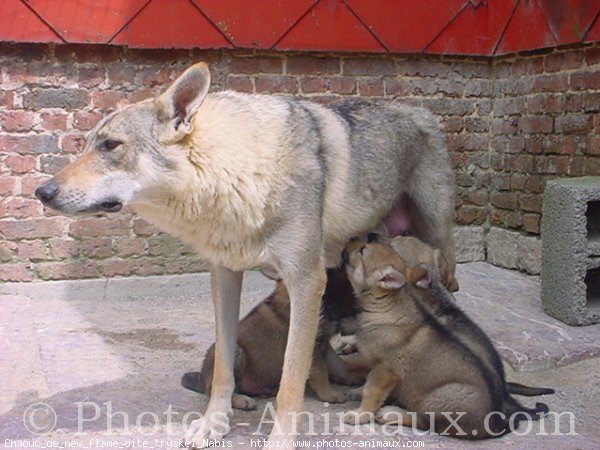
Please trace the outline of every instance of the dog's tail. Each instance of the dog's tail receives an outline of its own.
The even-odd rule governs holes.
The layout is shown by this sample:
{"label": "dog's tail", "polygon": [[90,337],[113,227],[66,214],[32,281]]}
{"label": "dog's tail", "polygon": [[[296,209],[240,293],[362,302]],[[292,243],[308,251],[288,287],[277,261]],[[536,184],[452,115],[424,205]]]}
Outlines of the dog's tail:
{"label": "dog's tail", "polygon": [[201,372],[194,371],[192,372],[185,372],[181,379],[181,386],[192,391],[204,394],[207,392],[204,385],[202,376]]}
{"label": "dog's tail", "polygon": [[512,382],[507,382],[507,387],[510,394],[525,396],[532,396],[547,395],[554,394],[555,390],[551,388],[539,387],[534,387]]}

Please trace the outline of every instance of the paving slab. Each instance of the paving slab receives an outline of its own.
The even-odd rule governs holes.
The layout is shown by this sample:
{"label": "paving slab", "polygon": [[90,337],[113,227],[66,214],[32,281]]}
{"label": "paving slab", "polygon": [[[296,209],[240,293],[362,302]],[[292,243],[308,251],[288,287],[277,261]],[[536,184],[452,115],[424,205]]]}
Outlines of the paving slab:
{"label": "paving slab", "polygon": [[[7,284],[0,286],[0,444],[7,448],[25,445],[79,447],[166,448],[177,446],[186,424],[206,408],[206,397],[182,389],[178,381],[183,372],[198,369],[206,349],[213,341],[214,325],[207,273],[181,276],[94,280],[82,283],[70,282]],[[545,315],[540,307],[538,279],[481,263],[460,264],[456,274],[462,286],[456,301],[490,334],[505,360],[511,380],[556,388],[558,394],[542,398],[559,417],[548,417],[544,423],[523,423],[517,432],[497,439],[473,442],[438,436],[418,436],[406,429],[385,429],[381,427],[350,429],[340,426],[338,414],[358,405],[353,402],[343,405],[325,405],[308,392],[305,410],[315,418],[313,433],[308,426],[300,440],[314,448],[388,448],[423,444],[421,448],[472,449],[520,448],[525,449],[600,448],[600,357],[600,326],[573,328]],[[269,403],[274,399],[262,399],[256,412],[235,412],[230,433],[222,444],[237,448],[257,448],[270,428]],[[257,273],[246,274],[242,311],[246,311],[271,292],[273,283]],[[524,403],[532,407],[535,399],[525,399]]]}

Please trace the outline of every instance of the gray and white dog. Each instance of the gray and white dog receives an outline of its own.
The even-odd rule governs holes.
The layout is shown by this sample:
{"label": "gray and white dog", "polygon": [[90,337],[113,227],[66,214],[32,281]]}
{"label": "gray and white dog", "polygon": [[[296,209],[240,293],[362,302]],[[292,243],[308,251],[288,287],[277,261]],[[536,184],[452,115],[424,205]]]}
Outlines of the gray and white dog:
{"label": "gray and white dog", "polygon": [[189,243],[212,264],[212,286],[216,318],[216,355],[211,397],[204,417],[192,423],[186,437],[198,442],[221,438],[228,432],[234,386],[233,367],[243,270],[254,267],[272,267],[284,281],[291,299],[291,321],[280,388],[277,397],[277,425],[269,438],[278,440],[296,433],[296,414],[302,410],[304,388],[309,370],[318,322],[320,302],[326,281],[325,268],[338,265],[342,249],[349,238],[383,227],[393,236],[409,228],[419,237],[442,250],[454,274],[454,246],[452,230],[454,206],[454,181],[440,126],[428,111],[391,102],[382,104],[351,98],[329,107],[296,98],[243,94],[226,91],[209,94],[210,74],[206,64],[200,63],[188,68],[161,96],[124,107],[103,119],[88,135],[82,156],[36,190],[36,194],[45,204],[69,214],[99,211],[116,212],[126,203],[149,222]]}

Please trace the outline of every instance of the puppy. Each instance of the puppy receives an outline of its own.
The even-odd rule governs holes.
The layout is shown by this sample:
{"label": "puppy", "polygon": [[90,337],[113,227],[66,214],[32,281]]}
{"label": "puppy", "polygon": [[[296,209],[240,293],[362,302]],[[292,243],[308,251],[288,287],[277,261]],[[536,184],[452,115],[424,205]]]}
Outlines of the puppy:
{"label": "puppy", "polygon": [[[458,308],[446,309],[446,305],[456,302],[451,292],[458,290],[458,284],[453,274],[449,272],[446,260],[439,250],[412,236],[398,236],[390,239],[376,234],[372,234],[368,236],[370,242],[383,242],[389,244],[409,266],[425,265],[429,271],[436,273],[442,283],[443,287],[437,282],[432,282],[430,289],[416,291],[420,296],[420,300],[431,309],[432,314],[456,336],[492,370],[505,379],[505,371],[499,355],[487,335]],[[553,389],[541,387],[533,387],[511,382],[506,382],[508,389],[511,394],[530,396],[553,394]]]}
{"label": "puppy", "polygon": [[[290,320],[290,302],[287,290],[283,282],[278,279],[274,292],[249,312],[240,322],[234,365],[235,391],[232,400],[232,406],[237,409],[247,410],[256,409],[256,401],[249,396],[271,396],[276,394],[281,376]],[[345,394],[333,388],[330,383],[330,378],[338,384],[355,385],[363,381],[362,377],[350,373],[343,362],[330,346],[329,339],[336,330],[335,321],[355,314],[355,301],[351,287],[344,273],[339,270],[329,270],[328,275],[328,283],[324,298],[323,316],[320,323],[309,379],[309,384],[320,400],[332,403],[340,403],[346,401]],[[182,386],[188,389],[205,394],[210,394],[213,377],[215,347],[213,343],[207,352],[200,372],[189,372],[184,374],[181,380]]]}
{"label": "puppy", "polygon": [[482,331],[459,333],[455,331],[458,326],[477,327],[447,297],[437,292],[446,292],[438,277],[424,266],[409,265],[390,245],[375,242],[369,243],[355,239],[346,248],[345,257],[349,278],[357,296],[360,310],[359,319],[358,348],[371,363],[372,369],[363,388],[360,409],[345,417],[348,423],[368,422],[370,414],[378,411],[388,397],[396,404],[401,405],[412,414],[378,415],[378,421],[395,422],[461,438],[478,439],[498,436],[510,431],[510,424],[517,426],[519,419],[524,420],[524,413],[532,416],[549,411],[545,404],[539,402],[534,409],[525,408],[511,397],[502,371],[496,370],[493,355],[483,359],[480,354],[495,351],[487,338],[483,344],[466,344],[464,340],[485,337]]}

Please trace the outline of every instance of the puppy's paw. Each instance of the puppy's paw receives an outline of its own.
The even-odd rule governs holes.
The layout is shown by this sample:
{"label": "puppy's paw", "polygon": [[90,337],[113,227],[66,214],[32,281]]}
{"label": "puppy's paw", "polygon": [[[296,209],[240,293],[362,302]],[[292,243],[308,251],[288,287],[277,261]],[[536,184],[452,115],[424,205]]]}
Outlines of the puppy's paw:
{"label": "puppy's paw", "polygon": [[219,443],[230,430],[229,421],[229,417],[232,411],[218,411],[216,412],[208,413],[199,419],[192,421],[189,425],[185,435],[185,446],[195,448],[214,447],[214,443]]}
{"label": "puppy's paw", "polygon": [[381,408],[379,410],[375,415],[375,421],[380,424],[403,424],[403,414],[405,411],[400,408],[396,406],[389,405]]}
{"label": "puppy's paw", "polygon": [[240,394],[234,394],[232,398],[232,404],[233,408],[248,411],[257,409],[257,404],[255,400],[248,396]]}
{"label": "puppy's paw", "polygon": [[346,394],[343,392],[335,389],[331,389],[325,393],[319,393],[318,396],[320,400],[324,402],[335,403],[346,403]]}
{"label": "puppy's paw", "polygon": [[358,425],[373,422],[374,416],[372,412],[359,409],[351,410],[344,413],[344,423],[352,425]]}

